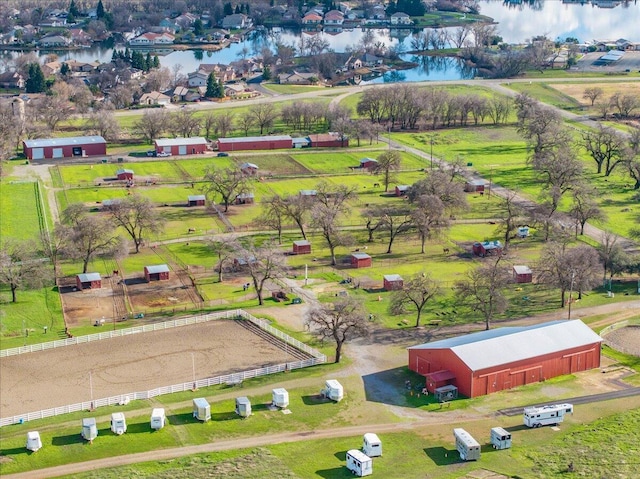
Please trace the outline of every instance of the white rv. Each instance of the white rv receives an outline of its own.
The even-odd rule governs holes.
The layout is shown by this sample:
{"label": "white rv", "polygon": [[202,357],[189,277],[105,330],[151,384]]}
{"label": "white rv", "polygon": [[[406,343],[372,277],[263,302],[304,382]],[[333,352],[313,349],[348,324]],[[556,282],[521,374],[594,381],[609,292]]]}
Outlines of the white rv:
{"label": "white rv", "polygon": [[373,473],[373,463],[372,459],[362,452],[356,449],[347,451],[346,458],[346,463],[347,469],[355,475],[360,477],[370,475]]}
{"label": "white rv", "polygon": [[283,408],[288,407],[289,403],[289,395],[285,388],[277,388],[272,390],[272,405],[276,407]]}
{"label": "white rv", "polygon": [[126,432],[127,428],[125,417],[124,413],[119,412],[117,413],[112,413],[111,418],[111,431],[118,435],[122,435]]}
{"label": "white rv", "polygon": [[344,396],[343,386],[336,380],[327,380],[325,383],[325,388],[321,392],[322,396],[331,400],[338,402],[342,400]]}
{"label": "white rv", "polygon": [[158,430],[162,429],[165,425],[166,421],[166,417],[164,408],[154,408],[151,415],[150,422],[151,429]]}
{"label": "white rv", "polygon": [[246,397],[236,397],[236,403],[235,410],[236,414],[242,417],[249,417],[252,413],[252,409],[250,400]]}
{"label": "white rv", "polygon": [[529,407],[524,409],[523,421],[526,426],[531,427],[538,427],[551,424],[556,425],[563,422],[565,414],[573,413],[573,405],[569,404],[559,404],[555,405],[550,405],[539,407]]}
{"label": "white rv", "polygon": [[372,433],[365,433],[363,437],[363,445],[362,449],[365,454],[370,457],[375,457],[382,456],[382,446],[381,442],[379,438],[376,434]]}
{"label": "white rv", "polygon": [[494,448],[499,450],[506,449],[511,447],[511,433],[501,427],[495,427],[491,429],[490,437],[490,441]]}
{"label": "white rv", "polygon": [[193,401],[193,417],[201,421],[205,422],[211,419],[210,405],[205,398],[194,398]]}
{"label": "white rv", "polygon": [[90,442],[98,436],[98,431],[96,422],[95,418],[83,418],[82,421],[82,426],[81,437]]}
{"label": "white rv", "polygon": [[42,448],[42,444],[39,432],[35,431],[27,433],[26,449],[35,452]]}
{"label": "white rv", "polygon": [[481,453],[481,446],[468,432],[461,428],[455,428],[453,431],[457,450],[460,454],[460,458],[464,461],[479,460]]}

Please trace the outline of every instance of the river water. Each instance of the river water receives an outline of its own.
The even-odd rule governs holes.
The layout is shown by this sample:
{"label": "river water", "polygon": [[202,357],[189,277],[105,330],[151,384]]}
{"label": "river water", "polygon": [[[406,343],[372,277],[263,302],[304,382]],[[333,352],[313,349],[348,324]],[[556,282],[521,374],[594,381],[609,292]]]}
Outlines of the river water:
{"label": "river water", "polygon": [[[553,40],[575,37],[581,42],[596,40],[613,40],[624,38],[633,41],[640,41],[640,6],[634,2],[621,4],[613,8],[601,8],[588,4],[565,4],[558,0],[539,0],[531,4],[524,0],[520,3],[497,0],[480,0],[481,13],[494,19],[497,23],[498,32],[507,43],[523,42],[537,35],[545,35]],[[180,64],[182,74],[195,71],[200,63],[229,63],[242,57],[243,50],[248,50],[250,56],[258,53],[265,43],[273,45],[276,40],[292,45],[298,45],[301,37],[309,35],[303,32],[283,31],[275,34],[271,32],[240,43],[231,44],[228,48],[215,52],[198,50],[176,51],[170,50],[159,52],[160,64],[171,69]],[[420,64],[416,68],[394,72],[368,82],[373,83],[382,83],[386,81],[412,81],[461,79],[474,77],[475,72],[465,67],[459,60],[452,58],[415,57],[404,53],[402,59]],[[405,30],[373,29],[374,42],[380,42],[390,47],[397,47],[402,51],[411,51],[411,31]],[[96,45],[86,50],[57,52],[61,61],[73,59],[87,62],[92,61],[107,62],[111,60],[114,48]],[[344,52],[351,46],[358,44],[364,35],[365,30],[356,28],[336,34],[314,33],[327,41],[335,52]],[[5,59],[17,53],[4,51]],[[125,46],[116,46],[121,50]]]}

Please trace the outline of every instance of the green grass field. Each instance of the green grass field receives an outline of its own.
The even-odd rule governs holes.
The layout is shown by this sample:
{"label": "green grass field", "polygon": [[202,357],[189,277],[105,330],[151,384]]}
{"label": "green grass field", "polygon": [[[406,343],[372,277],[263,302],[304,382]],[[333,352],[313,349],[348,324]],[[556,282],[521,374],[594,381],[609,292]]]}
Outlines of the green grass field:
{"label": "green grass field", "polygon": [[0,236],[4,238],[13,238],[19,240],[32,240],[37,241],[40,236],[41,223],[43,216],[41,209],[38,206],[39,202],[36,182],[16,183],[9,183],[4,181],[0,181]]}

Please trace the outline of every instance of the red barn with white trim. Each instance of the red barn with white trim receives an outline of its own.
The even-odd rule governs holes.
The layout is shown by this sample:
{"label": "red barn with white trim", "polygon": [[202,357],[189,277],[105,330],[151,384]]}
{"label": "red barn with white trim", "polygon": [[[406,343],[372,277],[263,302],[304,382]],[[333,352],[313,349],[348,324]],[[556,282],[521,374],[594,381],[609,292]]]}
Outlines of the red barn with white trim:
{"label": "red barn with white trim", "polygon": [[383,286],[386,291],[402,290],[403,286],[403,278],[398,274],[392,274],[388,275],[383,275]]}
{"label": "red barn with white trim", "polygon": [[514,279],[516,283],[532,283],[532,270],[528,266],[522,265],[513,265],[513,273]]}
{"label": "red barn with white trim", "polygon": [[134,171],[130,169],[118,169],[116,172],[116,176],[118,180],[133,180],[134,175]]}
{"label": "red barn with white trim", "polygon": [[359,268],[370,267],[372,266],[372,260],[371,256],[365,253],[351,253],[351,266],[355,268]]}
{"label": "red barn with white trim", "polygon": [[144,272],[145,278],[147,282],[163,280],[168,280],[170,272],[169,268],[165,263],[160,265],[153,265],[144,267]]}
{"label": "red barn with white trim", "polygon": [[157,153],[164,152],[175,156],[182,155],[188,155],[205,153],[207,150],[207,142],[205,138],[201,137],[193,137],[189,138],[161,139],[154,140],[155,150]]}
{"label": "red barn with white trim", "polygon": [[426,377],[426,388],[431,392],[444,383],[456,386],[461,394],[471,398],[528,384],[539,382],[558,376],[600,367],[600,353],[602,338],[580,320],[559,320],[526,327],[504,327],[428,343],[408,348],[409,356],[409,369]]}
{"label": "red barn with white trim", "polygon": [[76,276],[76,286],[78,290],[89,289],[101,289],[101,277],[100,273],[83,273]]}
{"label": "red barn with white trim", "polygon": [[251,150],[267,150],[293,148],[293,141],[291,136],[287,135],[274,135],[272,136],[250,137],[228,138],[218,138],[218,150],[226,152],[232,151]]}
{"label": "red barn with white trim", "polygon": [[85,136],[81,137],[75,137],[23,140],[23,151],[26,158],[30,160],[65,158],[99,156],[106,155],[106,140],[100,136]]}
{"label": "red barn with white trim", "polygon": [[311,243],[307,240],[298,240],[293,242],[293,249],[292,253],[296,255],[301,254],[310,254],[311,252]]}
{"label": "red barn with white trim", "polygon": [[347,137],[336,132],[328,132],[330,133],[308,135],[311,144],[309,145],[312,147],[335,147],[333,148],[348,147],[349,145],[349,140]]}

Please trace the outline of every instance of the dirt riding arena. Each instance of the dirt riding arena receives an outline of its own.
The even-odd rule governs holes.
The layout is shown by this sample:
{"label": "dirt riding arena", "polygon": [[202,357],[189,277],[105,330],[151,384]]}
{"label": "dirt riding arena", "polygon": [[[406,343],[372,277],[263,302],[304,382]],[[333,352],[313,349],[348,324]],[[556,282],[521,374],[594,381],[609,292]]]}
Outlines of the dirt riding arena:
{"label": "dirt riding arena", "polygon": [[640,326],[629,326],[621,328],[608,332],[604,338],[606,343],[616,350],[637,356],[640,356]]}
{"label": "dirt riding arena", "polygon": [[297,360],[290,354],[231,320],[215,320],[204,323],[133,335],[3,358],[0,364],[0,418],[91,400],[90,371],[94,399],[107,397],[187,382],[193,379],[193,363],[197,380]]}

